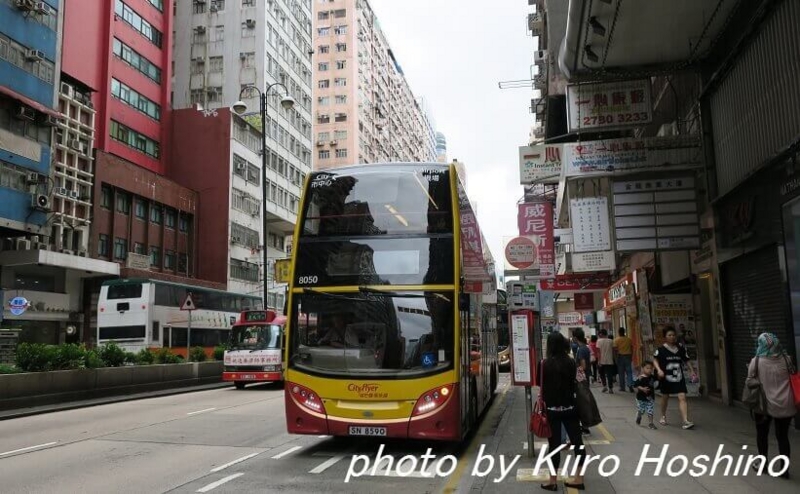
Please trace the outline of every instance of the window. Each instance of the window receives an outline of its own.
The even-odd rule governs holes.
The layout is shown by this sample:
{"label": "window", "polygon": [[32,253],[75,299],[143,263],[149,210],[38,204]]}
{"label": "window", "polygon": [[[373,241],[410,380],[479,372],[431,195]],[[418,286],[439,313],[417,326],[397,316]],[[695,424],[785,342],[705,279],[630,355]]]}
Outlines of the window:
{"label": "window", "polygon": [[160,247],[152,246],[150,248],[150,262],[151,266],[160,267],[161,263],[161,251]]}
{"label": "window", "polygon": [[223,11],[225,8],[225,0],[211,0],[211,5],[212,9],[215,9],[219,11]]}
{"label": "window", "polygon": [[165,269],[169,269],[174,270],[175,266],[176,257],[175,252],[170,250],[166,250],[165,252],[164,265]]}
{"label": "window", "polygon": [[123,143],[135,149],[156,159],[160,158],[160,146],[158,142],[135,131],[111,119],[110,132],[110,136],[114,139]]}
{"label": "window", "polygon": [[330,151],[328,150],[320,150],[318,156],[319,159],[329,159],[330,157]]}
{"label": "window", "polygon": [[146,206],[144,201],[140,199],[136,199],[135,202],[135,214],[137,218],[141,219],[145,219],[146,217]]}
{"label": "window", "polygon": [[337,35],[343,35],[347,34],[347,25],[341,25],[335,27],[334,32]]}
{"label": "window", "polygon": [[347,102],[347,96],[345,95],[336,95],[335,98],[335,103],[338,104],[346,104]]}
{"label": "window", "polygon": [[161,83],[161,70],[150,61],[127,45],[115,38],[113,44],[113,48],[115,56],[119,57],[129,65],[144,75],[157,83]]}
{"label": "window", "polygon": [[240,53],[240,58],[242,62],[242,68],[251,68],[255,66],[255,52],[248,52],[244,53]]}
{"label": "window", "polygon": [[188,254],[184,253],[178,253],[178,273],[188,274]]}
{"label": "window", "polygon": [[127,257],[127,252],[128,252],[126,239],[120,238],[115,238],[114,245],[114,259],[119,260],[125,260]]}
{"label": "window", "polygon": [[318,70],[321,71],[327,71],[329,68],[329,63],[327,62],[322,62],[318,64]]}
{"label": "window", "polygon": [[151,205],[150,212],[150,222],[157,224],[161,224],[163,219],[163,213],[161,205]]}
{"label": "window", "polygon": [[112,201],[113,193],[111,188],[107,186],[103,185],[101,188],[101,207],[108,209],[112,209]]}
{"label": "window", "polygon": [[259,214],[261,209],[260,201],[246,192],[233,187],[232,192],[232,208],[243,212],[247,214],[255,216]]}
{"label": "window", "polygon": [[55,65],[48,60],[31,61],[27,60],[26,52],[28,51],[28,47],[22,45],[5,36],[0,34],[0,58],[4,59],[26,72],[48,83],[53,83],[54,77]]}
{"label": "window", "polygon": [[343,113],[336,113],[335,116],[335,122],[346,122],[347,120],[347,114]]}
{"label": "window", "polygon": [[144,244],[137,242],[134,245],[134,252],[137,254],[141,255],[145,255],[146,251]]}
{"label": "window", "polygon": [[150,4],[160,11],[163,12],[163,0],[147,0]]}
{"label": "window", "polygon": [[330,52],[330,46],[328,45],[319,45],[318,48],[320,54],[325,54]]}
{"label": "window", "polygon": [[320,80],[318,83],[318,87],[321,89],[329,88],[330,86],[330,80],[328,79],[324,79],[326,80]]}
{"label": "window", "polygon": [[122,19],[157,47],[161,48],[163,36],[161,32],[154,28],[150,23],[143,19],[130,7],[121,0],[115,0],[115,13],[117,17]]}
{"label": "window", "polygon": [[341,70],[346,68],[346,60],[339,60],[336,62],[336,66],[338,70]]}
{"label": "window", "polygon": [[326,96],[324,97],[319,97],[318,100],[318,105],[323,106],[329,105],[330,103],[330,97]]}
{"label": "window", "polygon": [[109,257],[109,237],[104,234],[100,234],[98,244],[98,250],[97,252],[99,256],[105,257]]}
{"label": "window", "polygon": [[116,208],[118,212],[125,214],[130,214],[130,198],[127,194],[121,193],[117,193],[116,200]]}
{"label": "window", "polygon": [[179,230],[182,232],[187,232],[188,230],[189,222],[187,217],[181,216],[179,219]]}
{"label": "window", "polygon": [[219,42],[224,41],[224,25],[216,25],[210,32],[210,42]]}
{"label": "window", "polygon": [[166,212],[165,220],[165,224],[167,228],[175,229],[176,217],[176,213],[173,209],[168,209]]}
{"label": "window", "polygon": [[318,115],[317,120],[318,124],[323,124],[330,123],[330,116],[326,114],[320,114],[322,115]]}
{"label": "window", "polygon": [[223,57],[219,56],[209,57],[209,72],[222,72],[224,67],[224,61]]}
{"label": "window", "polygon": [[338,148],[340,149],[336,149],[335,156],[336,154],[336,158],[347,158],[347,149],[345,148],[346,149]]}
{"label": "window", "polygon": [[329,19],[329,12],[327,11],[320,11],[322,12],[318,12],[318,20],[325,20]]}
{"label": "window", "polygon": [[330,28],[328,27],[321,27],[323,28],[318,28],[318,36],[326,36],[330,35]]}
{"label": "window", "polygon": [[340,87],[345,87],[347,84],[347,79],[345,78],[335,78],[335,86]]}
{"label": "window", "polygon": [[346,43],[337,43],[336,46],[336,51],[339,52],[345,52],[347,51],[347,47]]}
{"label": "window", "polygon": [[254,7],[255,5],[256,0],[242,0],[242,7]]}
{"label": "window", "polygon": [[321,141],[328,141],[330,138],[330,133],[328,132],[322,132],[318,133],[318,140]]}
{"label": "window", "polygon": [[230,274],[231,278],[247,281],[255,282],[259,282],[259,269],[257,264],[252,263],[232,258],[229,259],[230,266]]}
{"label": "window", "polygon": [[241,34],[242,38],[255,37],[256,33],[256,31],[251,23],[247,22],[242,22],[241,27],[242,31]]}
{"label": "window", "polygon": [[161,112],[161,108],[158,104],[137,92],[125,84],[112,77],[111,86],[112,95],[125,103],[157,121],[160,120]]}
{"label": "window", "polygon": [[[201,14],[206,12],[206,6],[205,2],[200,3],[196,1],[193,5],[193,12],[196,14]],[[175,5],[177,5],[177,1],[176,0]]]}
{"label": "window", "polygon": [[333,12],[335,18],[342,18],[346,17],[346,9],[338,9]]}
{"label": "window", "polygon": [[231,242],[236,244],[243,245],[251,249],[257,249],[260,245],[260,235],[258,231],[246,227],[232,221],[231,224]]}

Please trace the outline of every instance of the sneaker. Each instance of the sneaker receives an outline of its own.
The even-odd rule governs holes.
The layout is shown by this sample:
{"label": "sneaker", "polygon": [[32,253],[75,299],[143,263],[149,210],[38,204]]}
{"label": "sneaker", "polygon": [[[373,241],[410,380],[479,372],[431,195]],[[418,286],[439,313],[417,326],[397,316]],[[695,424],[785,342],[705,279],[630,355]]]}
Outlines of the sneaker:
{"label": "sneaker", "polygon": [[602,393],[606,393],[608,392],[608,388],[607,387],[603,387],[602,392]]}
{"label": "sneaker", "polygon": [[659,423],[663,426],[667,426],[667,420],[665,416],[661,416],[663,417],[659,420]]}
{"label": "sneaker", "polygon": [[641,418],[643,418],[639,415],[638,414],[635,420],[636,424],[639,425],[641,424]]}
{"label": "sneaker", "polygon": [[682,428],[685,430],[691,429],[695,426],[694,425],[692,422],[688,421],[684,421],[682,425]]}
{"label": "sneaker", "polygon": [[649,427],[649,429],[653,430],[657,430],[657,427],[652,423],[650,423],[648,427]]}

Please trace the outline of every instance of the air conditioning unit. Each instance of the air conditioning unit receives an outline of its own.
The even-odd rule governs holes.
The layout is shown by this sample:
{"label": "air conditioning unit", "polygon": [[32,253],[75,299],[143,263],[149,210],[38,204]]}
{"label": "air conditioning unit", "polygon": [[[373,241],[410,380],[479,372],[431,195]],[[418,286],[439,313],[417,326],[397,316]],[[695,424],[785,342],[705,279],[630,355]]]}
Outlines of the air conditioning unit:
{"label": "air conditioning unit", "polygon": [[22,120],[26,120],[33,121],[35,120],[36,112],[32,108],[25,106],[19,106],[14,114],[15,118]]}
{"label": "air conditioning unit", "polygon": [[81,150],[82,148],[81,141],[76,139],[73,139],[69,141],[69,147],[76,150]]}
{"label": "air conditioning unit", "polygon": [[34,10],[35,8],[35,4],[34,0],[15,0],[15,5],[18,9],[28,11]]}
{"label": "air conditioning unit", "polygon": [[244,163],[236,163],[236,167],[235,165],[236,170],[240,170],[240,171],[245,169],[246,167]]}
{"label": "air conditioning unit", "polygon": [[44,2],[40,1],[35,3],[35,8],[36,12],[37,12],[44,15],[49,15],[52,13],[50,7]]}
{"label": "air conditioning unit", "polygon": [[195,33],[202,34],[204,34],[206,31],[206,27],[204,26],[198,26],[194,28]]}
{"label": "air conditioning unit", "polygon": [[62,196],[66,196],[68,193],[67,189],[63,187],[57,187],[53,189],[54,194]]}
{"label": "air conditioning unit", "polygon": [[43,194],[35,194],[32,196],[31,207],[34,209],[46,211],[49,211],[50,207],[50,200],[48,196]]}
{"label": "air conditioning unit", "polygon": [[218,4],[212,4],[209,9],[211,13],[212,12],[217,12],[219,9],[217,5]]}
{"label": "air conditioning unit", "polygon": [[546,50],[538,50],[534,52],[534,63],[537,64],[545,63],[547,61],[548,53]]}
{"label": "air conditioning unit", "polygon": [[69,249],[61,249],[60,252],[66,254],[70,255],[74,255],[74,251]]}
{"label": "air conditioning unit", "polygon": [[548,84],[547,77],[543,74],[538,74],[533,78],[534,88],[543,91],[547,89]]}
{"label": "air conditioning unit", "polygon": [[79,192],[75,190],[72,190],[68,192],[69,197],[76,200],[80,198],[80,196]]}
{"label": "air conditioning unit", "polygon": [[247,19],[245,23],[247,28],[255,28],[256,23],[255,19]]}
{"label": "air conditioning unit", "polygon": [[320,147],[325,145],[325,141],[321,140],[318,140],[317,142],[317,146]]}
{"label": "air conditioning unit", "polygon": [[338,141],[336,140],[331,140],[330,142],[330,146],[336,146],[338,145]]}
{"label": "air conditioning unit", "polygon": [[29,184],[38,184],[39,182],[39,174],[36,172],[29,172],[26,178],[26,182]]}
{"label": "air conditioning unit", "polygon": [[70,98],[73,98],[74,92],[74,91],[73,87],[68,84],[64,83],[61,83],[60,89],[61,93]]}
{"label": "air conditioning unit", "polygon": [[28,49],[25,53],[25,58],[30,61],[41,61],[45,59],[45,55],[43,51],[34,49]]}
{"label": "air conditioning unit", "polygon": [[51,115],[47,115],[42,121],[42,124],[46,126],[55,126],[59,124],[61,120],[59,117],[56,117]]}
{"label": "air conditioning unit", "polygon": [[23,238],[18,238],[16,239],[15,240],[15,250],[31,250],[31,241],[27,239]]}

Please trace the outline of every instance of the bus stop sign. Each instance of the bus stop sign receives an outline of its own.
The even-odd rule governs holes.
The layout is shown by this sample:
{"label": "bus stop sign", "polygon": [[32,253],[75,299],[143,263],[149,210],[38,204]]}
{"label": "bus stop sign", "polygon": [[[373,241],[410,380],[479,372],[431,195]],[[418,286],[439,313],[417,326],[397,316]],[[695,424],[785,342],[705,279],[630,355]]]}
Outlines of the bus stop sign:
{"label": "bus stop sign", "polygon": [[184,302],[180,308],[180,310],[185,311],[191,311],[196,309],[191,294],[187,294],[187,296]]}

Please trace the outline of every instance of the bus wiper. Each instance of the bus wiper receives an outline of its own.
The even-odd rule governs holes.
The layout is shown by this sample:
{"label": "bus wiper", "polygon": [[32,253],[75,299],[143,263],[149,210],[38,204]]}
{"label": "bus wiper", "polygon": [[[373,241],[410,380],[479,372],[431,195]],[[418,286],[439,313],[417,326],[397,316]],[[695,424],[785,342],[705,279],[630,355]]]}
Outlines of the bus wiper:
{"label": "bus wiper", "polygon": [[424,298],[430,295],[437,297],[447,302],[450,302],[450,299],[440,293],[430,292],[426,294],[406,293],[402,293],[391,291],[387,291],[371,288],[364,286],[360,286],[358,290],[362,293],[371,294],[377,294],[394,297],[403,298]]}

